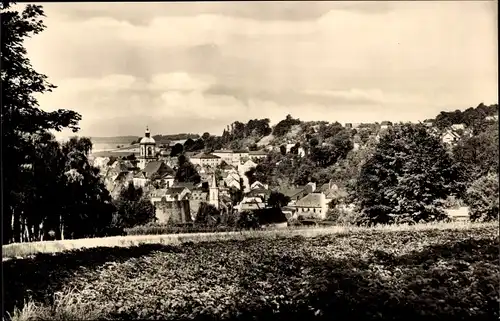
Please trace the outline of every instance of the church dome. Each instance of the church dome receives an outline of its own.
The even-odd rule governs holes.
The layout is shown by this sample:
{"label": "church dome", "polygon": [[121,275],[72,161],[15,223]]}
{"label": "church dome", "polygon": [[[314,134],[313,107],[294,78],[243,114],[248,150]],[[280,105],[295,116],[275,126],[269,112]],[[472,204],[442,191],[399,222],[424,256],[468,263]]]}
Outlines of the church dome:
{"label": "church dome", "polygon": [[150,136],[150,132],[148,128],[146,128],[145,135],[146,136],[142,138],[140,142],[140,144],[155,144],[155,140]]}

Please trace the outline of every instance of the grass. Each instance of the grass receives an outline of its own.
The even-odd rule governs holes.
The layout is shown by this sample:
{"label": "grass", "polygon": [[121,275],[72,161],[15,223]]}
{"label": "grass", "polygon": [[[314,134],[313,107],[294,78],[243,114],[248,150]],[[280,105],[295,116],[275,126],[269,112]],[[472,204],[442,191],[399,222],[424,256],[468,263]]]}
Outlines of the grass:
{"label": "grass", "polygon": [[145,240],[153,242],[152,238],[125,237],[122,246],[81,249],[53,254],[40,254],[31,258],[10,260],[3,263],[5,278],[5,308],[10,314],[5,318],[13,321],[28,320],[152,319],[175,320],[260,320],[273,318],[279,320],[298,318],[319,320],[342,319],[397,320],[409,319],[418,320],[451,318],[465,320],[498,319],[499,296],[498,291],[498,222],[477,224],[463,223],[442,223],[408,226],[381,226],[373,228],[333,227],[282,231],[263,231],[221,235],[200,235],[178,240],[163,239],[165,244],[139,244]]}
{"label": "grass", "polygon": [[337,226],[307,227],[293,228],[274,230],[230,232],[202,233],[185,233],[162,235],[136,235],[81,239],[37,242],[25,243],[16,243],[2,246],[2,256],[3,260],[15,258],[23,258],[42,253],[56,253],[71,250],[84,248],[107,247],[113,247],[117,246],[124,247],[134,246],[144,244],[163,244],[167,245],[180,244],[186,242],[200,242],[226,240],[245,240],[250,238],[265,237],[265,238],[288,237],[299,235],[306,237],[312,237],[325,234],[349,233],[368,230],[389,231],[432,229],[467,229],[473,226],[487,226],[493,223],[450,222],[452,223],[433,223],[410,225],[384,225],[373,227]]}

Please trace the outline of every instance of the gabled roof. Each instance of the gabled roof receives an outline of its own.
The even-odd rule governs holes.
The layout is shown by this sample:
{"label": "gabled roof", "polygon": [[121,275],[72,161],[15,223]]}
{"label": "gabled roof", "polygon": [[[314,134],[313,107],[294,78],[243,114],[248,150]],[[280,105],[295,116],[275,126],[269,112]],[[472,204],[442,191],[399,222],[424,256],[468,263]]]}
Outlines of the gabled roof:
{"label": "gabled roof", "polygon": [[142,179],[146,179],[145,174],[142,172],[137,172],[133,177],[133,178]]}
{"label": "gabled roof", "polygon": [[248,196],[254,196],[258,195],[263,194],[267,196],[269,196],[271,193],[271,191],[266,189],[260,188],[255,188],[257,189],[253,189],[246,194]]}
{"label": "gabled roof", "polygon": [[304,188],[293,188],[289,189],[278,189],[277,192],[282,193],[282,194],[291,198],[295,196],[300,193],[304,192]]}
{"label": "gabled roof", "polygon": [[190,182],[174,182],[173,188],[174,187],[184,187],[189,189],[190,190],[194,189],[195,188],[196,188],[195,184],[194,184]]}
{"label": "gabled roof", "polygon": [[233,151],[231,150],[215,150],[214,153],[233,153]]}
{"label": "gabled roof", "polygon": [[200,153],[191,157],[191,158],[202,159],[218,159],[221,157],[212,154],[206,153]]}
{"label": "gabled roof", "polygon": [[184,187],[171,187],[166,191],[165,195],[177,195],[183,192],[186,188]]}
{"label": "gabled roof", "polygon": [[321,207],[321,201],[323,197],[324,199],[324,194],[318,193],[311,193],[296,202],[296,207]]}
{"label": "gabled roof", "polygon": [[161,168],[163,167],[165,171],[168,171],[173,172],[173,170],[167,165],[162,161],[150,161],[143,170],[143,172],[150,174],[154,173],[158,173]]}

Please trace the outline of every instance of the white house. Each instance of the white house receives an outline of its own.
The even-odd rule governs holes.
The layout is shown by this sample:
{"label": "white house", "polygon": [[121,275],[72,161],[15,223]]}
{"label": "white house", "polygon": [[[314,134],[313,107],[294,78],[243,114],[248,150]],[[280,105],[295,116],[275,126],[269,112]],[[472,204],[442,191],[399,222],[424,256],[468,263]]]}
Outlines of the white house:
{"label": "white house", "polygon": [[262,209],[266,208],[266,205],[261,198],[262,197],[248,197],[246,195],[237,207],[238,211],[246,211]]}
{"label": "white house", "polygon": [[328,206],[325,195],[322,193],[312,193],[299,200],[295,203],[296,212],[296,216],[300,216],[311,217],[321,219],[325,219],[327,214]]}
{"label": "white house", "polygon": [[454,131],[459,130],[463,130],[461,131],[465,130],[465,124],[461,123],[463,124],[455,124],[451,125],[451,129]]}
{"label": "white house", "polygon": [[239,173],[240,175],[244,175],[250,168],[253,168],[257,166],[257,164],[251,160],[247,160],[244,164],[240,165],[238,169],[239,169]]}
{"label": "white house", "polygon": [[484,119],[487,121],[497,121],[498,119],[498,114],[495,115],[489,116],[488,116]]}
{"label": "white house", "polygon": [[251,184],[250,188],[251,190],[256,189],[268,189],[268,185],[266,184],[264,184],[258,181],[256,181],[252,184]]}
{"label": "white house", "polygon": [[454,132],[450,130],[447,130],[442,136],[442,142],[446,144],[453,144],[459,140],[460,136]]}
{"label": "white house", "polygon": [[220,165],[220,164],[222,160],[220,157],[213,154],[205,153],[200,153],[195,155],[190,158],[191,163],[195,165],[199,165],[203,167],[206,166],[216,167],[216,166]]}
{"label": "white house", "polygon": [[227,164],[229,165],[233,165],[233,151],[231,150],[217,150],[212,153],[212,154],[221,158],[221,161],[223,161]]}
{"label": "white house", "polygon": [[263,159],[267,157],[267,152],[262,150],[257,150],[259,151],[249,151],[249,158],[253,160]]}

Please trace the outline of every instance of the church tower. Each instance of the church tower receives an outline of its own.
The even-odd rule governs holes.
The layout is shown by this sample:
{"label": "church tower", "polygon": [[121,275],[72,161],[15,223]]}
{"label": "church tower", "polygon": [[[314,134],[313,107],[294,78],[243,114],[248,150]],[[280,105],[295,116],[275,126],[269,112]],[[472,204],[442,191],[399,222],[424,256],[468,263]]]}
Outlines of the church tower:
{"label": "church tower", "polygon": [[148,163],[154,160],[156,160],[156,143],[154,139],[150,136],[150,132],[147,126],[145,133],[145,136],[141,139],[140,144],[140,156],[138,157],[139,161],[138,165],[141,170],[145,168]]}
{"label": "church tower", "polygon": [[212,176],[212,179],[209,188],[209,203],[218,209],[220,208],[219,203],[219,189],[217,186],[215,172]]}

